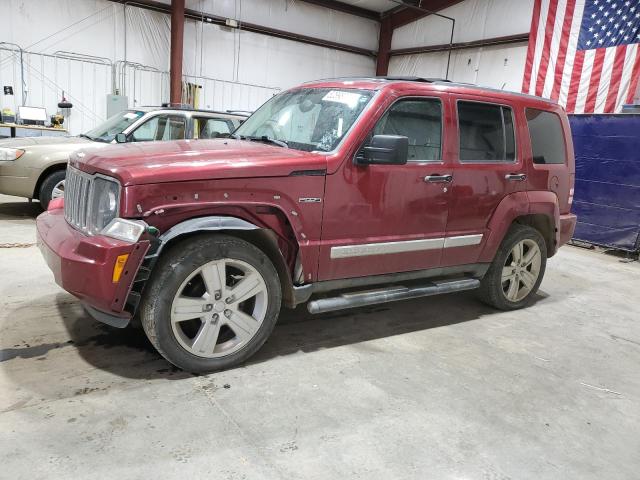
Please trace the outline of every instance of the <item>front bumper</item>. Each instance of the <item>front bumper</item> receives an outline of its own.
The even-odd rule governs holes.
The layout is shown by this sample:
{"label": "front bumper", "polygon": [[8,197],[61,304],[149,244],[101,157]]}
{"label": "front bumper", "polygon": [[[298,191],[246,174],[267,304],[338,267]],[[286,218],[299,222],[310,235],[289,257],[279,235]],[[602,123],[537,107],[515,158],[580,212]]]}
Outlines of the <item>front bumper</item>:
{"label": "front bumper", "polygon": [[[144,240],[133,244],[103,236],[87,236],[71,227],[64,218],[63,209],[50,210],[38,216],[36,224],[38,245],[58,285],[81,300],[93,317],[101,321],[120,327],[126,326],[132,314],[124,309],[133,281],[149,247],[149,242]],[[114,265],[117,257],[123,254],[129,254],[120,281],[116,283],[112,282]]]}
{"label": "front bumper", "polygon": [[18,160],[14,161],[0,161],[0,193],[4,194],[30,198],[33,197],[36,182],[38,177],[33,170],[24,167],[20,165]]}

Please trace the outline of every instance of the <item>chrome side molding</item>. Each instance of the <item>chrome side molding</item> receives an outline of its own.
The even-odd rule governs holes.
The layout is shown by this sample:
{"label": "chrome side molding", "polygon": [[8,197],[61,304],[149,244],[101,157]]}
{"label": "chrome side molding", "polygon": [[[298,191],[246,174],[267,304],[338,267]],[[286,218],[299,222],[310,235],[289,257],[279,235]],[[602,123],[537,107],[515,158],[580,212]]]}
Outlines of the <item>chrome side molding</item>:
{"label": "chrome side molding", "polygon": [[330,258],[335,259],[387,254],[402,253],[416,251],[423,251],[436,249],[460,247],[476,245],[480,244],[484,234],[473,234],[471,235],[455,236],[439,238],[402,241],[373,243],[353,245],[337,246],[332,247],[330,251]]}

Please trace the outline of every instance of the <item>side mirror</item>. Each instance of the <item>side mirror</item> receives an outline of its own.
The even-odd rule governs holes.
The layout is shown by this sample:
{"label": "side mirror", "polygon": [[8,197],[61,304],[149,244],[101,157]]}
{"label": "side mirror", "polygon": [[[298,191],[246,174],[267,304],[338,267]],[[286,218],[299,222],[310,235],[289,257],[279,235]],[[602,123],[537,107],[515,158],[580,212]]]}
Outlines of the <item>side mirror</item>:
{"label": "side mirror", "polygon": [[115,139],[116,143],[127,143],[127,135],[123,133],[118,133],[117,135],[116,133]]}
{"label": "side mirror", "polygon": [[356,157],[356,163],[362,165],[402,165],[407,163],[408,157],[408,137],[396,135],[374,135],[368,145],[364,147],[361,154]]}

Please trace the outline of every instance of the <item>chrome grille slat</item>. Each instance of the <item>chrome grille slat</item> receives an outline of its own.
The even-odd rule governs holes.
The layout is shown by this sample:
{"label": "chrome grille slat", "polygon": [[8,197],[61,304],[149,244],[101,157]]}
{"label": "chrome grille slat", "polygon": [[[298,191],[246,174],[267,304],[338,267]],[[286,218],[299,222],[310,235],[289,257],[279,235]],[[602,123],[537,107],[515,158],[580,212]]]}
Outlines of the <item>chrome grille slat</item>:
{"label": "chrome grille slat", "polygon": [[66,221],[78,230],[86,231],[89,209],[89,203],[91,191],[91,187],[93,182],[93,177],[78,170],[72,167],[67,168],[66,185],[64,200],[64,212]]}

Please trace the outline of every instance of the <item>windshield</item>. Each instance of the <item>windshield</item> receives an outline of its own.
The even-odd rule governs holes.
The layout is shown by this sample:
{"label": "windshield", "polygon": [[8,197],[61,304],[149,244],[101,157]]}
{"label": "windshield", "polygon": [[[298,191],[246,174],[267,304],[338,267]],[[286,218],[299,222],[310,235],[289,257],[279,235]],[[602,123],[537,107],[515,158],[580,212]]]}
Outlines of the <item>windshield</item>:
{"label": "windshield", "polygon": [[374,92],[367,90],[324,88],[303,88],[282,93],[269,100],[241,125],[234,133],[242,138],[266,139],[279,141],[291,148],[307,151],[331,151],[338,145],[372,97]]}
{"label": "windshield", "polygon": [[110,143],[115,138],[116,134],[121,133],[130,125],[144,115],[144,111],[123,111],[111,117],[104,122],[82,135],[91,139],[91,140]]}

